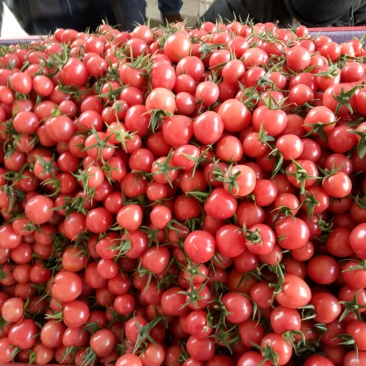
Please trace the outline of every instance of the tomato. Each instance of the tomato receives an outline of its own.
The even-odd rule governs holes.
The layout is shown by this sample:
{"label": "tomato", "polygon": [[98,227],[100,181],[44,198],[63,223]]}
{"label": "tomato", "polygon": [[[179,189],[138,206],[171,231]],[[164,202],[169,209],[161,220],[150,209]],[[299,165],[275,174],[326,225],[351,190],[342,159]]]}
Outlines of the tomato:
{"label": "tomato", "polygon": [[262,339],[260,344],[263,348],[262,355],[264,356],[267,348],[269,348],[274,353],[277,365],[283,365],[287,364],[290,359],[292,355],[292,349],[291,345],[287,343],[285,339],[281,336],[275,333],[267,333]]}
{"label": "tomato", "polygon": [[306,282],[299,277],[295,275],[291,274],[286,274],[284,275],[281,291],[275,295],[276,301],[282,306],[294,309],[304,306],[308,304],[311,298],[311,291],[309,287]]}
{"label": "tomato", "polygon": [[244,233],[246,241],[245,242],[247,249],[251,252],[258,255],[265,255],[270,253],[273,249],[276,241],[274,232],[270,227],[264,224],[256,224],[246,229],[244,229]]}
{"label": "tomato", "polygon": [[163,364],[165,357],[165,350],[163,346],[160,344],[155,342],[153,343],[149,343],[147,347],[144,351],[142,355],[140,357],[140,361],[141,359],[143,365],[150,366],[159,366]]}
{"label": "tomato", "polygon": [[304,145],[302,141],[297,135],[291,134],[285,134],[278,138],[276,142],[276,146],[283,157],[283,159],[288,160],[295,159],[299,158],[303,151],[303,149]]}
{"label": "tomato", "polygon": [[108,140],[109,139],[107,134],[103,132],[97,132],[90,135],[86,138],[85,143],[85,150],[88,156],[90,156],[96,160],[101,159],[107,160],[114,155],[114,150],[115,146],[111,144]]}
{"label": "tomato", "polygon": [[314,319],[318,322],[326,324],[330,323],[338,318],[341,311],[341,306],[337,298],[331,294],[327,292],[318,292],[313,294],[311,299],[310,304],[314,305],[315,309],[316,315]]}
{"label": "tomato", "polygon": [[142,209],[140,205],[132,204],[123,207],[118,211],[116,219],[119,225],[123,228],[129,230],[136,230],[140,228],[142,221],[143,217],[143,213]]}
{"label": "tomato", "polygon": [[152,228],[163,230],[168,224],[172,217],[172,213],[171,209],[165,206],[161,205],[156,205],[153,209],[150,214],[150,217]]}
{"label": "tomato", "polygon": [[116,366],[142,366],[143,364],[139,357],[136,355],[127,353],[119,357],[116,362]]}
{"label": "tomato", "polygon": [[94,77],[99,77],[103,76],[107,68],[107,63],[102,57],[96,56],[91,56],[86,63],[86,68],[90,75]]}
{"label": "tomato", "polygon": [[238,324],[245,321],[249,319],[252,314],[252,304],[248,297],[238,293],[232,292],[227,292],[222,298],[221,300],[223,304],[228,312],[228,315],[226,316],[226,320],[234,324]]}
{"label": "tomato", "polygon": [[108,210],[103,207],[98,207],[89,211],[86,217],[86,226],[89,231],[95,233],[99,233],[106,232],[112,224],[113,223],[113,219],[112,215]]}
{"label": "tomato", "polygon": [[193,133],[197,140],[198,140],[203,144],[211,144],[218,141],[221,137],[224,129],[224,124],[219,114],[213,111],[208,111],[201,114],[194,120],[193,125]]}
{"label": "tomato", "polygon": [[0,248],[5,249],[13,249],[20,245],[22,240],[22,236],[17,234],[16,233],[13,228],[11,224],[6,224],[8,225],[2,225],[0,228]]}
{"label": "tomato", "polygon": [[206,81],[199,83],[197,87],[195,92],[195,96],[199,103],[200,103],[205,107],[211,106],[212,105],[218,100],[219,96],[219,88],[216,83],[215,83],[211,81]]}
{"label": "tomato", "polygon": [[327,366],[334,366],[334,363],[324,356],[320,355],[313,355],[306,359],[304,366],[318,366],[322,365]]}
{"label": "tomato", "polygon": [[290,89],[289,94],[289,103],[290,103],[295,107],[303,105],[303,104],[311,102],[314,98],[314,94],[312,89],[308,86],[303,84],[299,84]]}
{"label": "tomato", "polygon": [[252,123],[254,130],[258,132],[261,128],[265,131],[271,136],[276,136],[282,133],[285,129],[287,125],[288,121],[286,113],[280,109],[271,109],[265,106],[259,106],[254,112],[252,118]]}
{"label": "tomato", "polygon": [[37,116],[34,112],[30,111],[19,111],[15,116],[13,120],[13,125],[15,130],[20,133],[33,133],[37,131],[38,130],[39,120]]}
{"label": "tomato", "polygon": [[318,174],[318,170],[314,162],[310,160],[299,159],[295,162],[290,163],[286,168],[287,179],[296,187],[299,188],[305,187],[303,188],[309,187],[315,184],[317,180]]}
{"label": "tomato", "polygon": [[288,216],[279,221],[279,222],[276,226],[275,231],[278,238],[280,238],[279,242],[278,242],[281,247],[285,249],[289,249],[294,250],[299,249],[305,245],[308,241],[310,237],[310,233],[309,229],[307,225],[303,220],[299,218],[295,218]]}
{"label": "tomato", "polygon": [[223,355],[215,355],[207,362],[207,366],[220,366],[218,365],[227,366],[233,366],[234,364],[232,360],[229,356]]}
{"label": "tomato", "polygon": [[299,46],[295,46],[287,50],[286,55],[286,66],[292,70],[296,72],[301,71],[307,68],[310,64],[311,58],[311,54],[306,48]]}
{"label": "tomato", "polygon": [[216,50],[209,54],[208,65],[210,69],[221,74],[221,70],[226,63],[230,60],[230,54],[228,50],[223,49],[221,50]]}
{"label": "tomato", "polygon": [[240,357],[238,361],[238,366],[255,366],[261,363],[264,366],[269,366],[271,362],[267,361],[263,362],[264,360],[262,356],[259,352],[253,351],[248,351],[243,353]]}
{"label": "tomato", "polygon": [[295,331],[300,330],[301,326],[301,318],[299,313],[296,309],[286,308],[284,307],[282,308],[273,309],[270,315],[271,326],[274,332],[278,334],[282,334],[288,331]]}
{"label": "tomato", "polygon": [[214,356],[215,352],[215,345],[213,341],[209,338],[207,338],[201,339],[194,336],[190,336],[188,339],[187,344],[187,350],[191,357],[199,361],[206,361],[210,359]]}
{"label": "tomato", "polygon": [[174,116],[164,118],[163,126],[162,130],[163,136],[166,142],[170,145],[174,147],[179,147],[183,145],[189,144],[191,138],[193,134],[193,122],[189,117],[181,115],[172,115]]}
{"label": "tomato", "polygon": [[277,196],[278,192],[278,189],[276,185],[271,180],[265,179],[258,179],[257,178],[255,187],[252,193],[253,196],[257,204],[263,207],[271,205],[275,200]]}
{"label": "tomato", "polygon": [[24,302],[21,298],[13,297],[15,298],[10,298],[5,301],[2,305],[2,312],[1,314],[3,318],[6,322],[15,323],[19,321],[23,318],[24,312]]}
{"label": "tomato", "polygon": [[324,91],[329,87],[336,84],[339,84],[341,79],[340,74],[340,69],[336,68],[331,69],[331,67],[327,65],[324,65],[316,69],[317,73],[315,74],[318,87],[319,90],[323,90]]}
{"label": "tomato", "polygon": [[[147,81],[144,73],[145,69],[138,69],[131,66],[133,65],[126,63],[122,63],[118,70],[119,76],[124,85],[130,85],[126,89],[133,88],[137,88],[139,89],[144,87]],[[120,100],[130,101],[126,98],[125,99],[126,92],[122,91],[120,95]],[[134,96],[133,100],[137,101],[136,100],[137,95],[139,95],[139,92],[132,89]],[[107,92],[107,85],[106,87],[105,86]],[[137,98],[140,99],[140,96]]]}
{"label": "tomato", "polygon": [[52,200],[46,196],[40,195],[36,195],[27,202],[25,206],[25,213],[28,219],[35,224],[41,224],[45,223],[51,219],[54,213],[52,209],[53,209],[54,205]]}
{"label": "tomato", "polygon": [[161,88],[155,88],[147,97],[145,102],[147,111],[158,110],[163,111],[168,114],[173,114],[176,108],[175,97],[174,93],[168,89],[159,87]]}
{"label": "tomato", "polygon": [[348,100],[347,104],[339,103],[337,99],[341,98],[343,94],[348,93],[352,93],[353,86],[350,84],[341,83],[339,84],[331,85],[324,91],[323,98],[323,105],[328,108],[335,113],[340,116],[345,115],[349,112],[349,108],[356,108],[357,95],[354,93]]}
{"label": "tomato", "polygon": [[65,219],[63,225],[64,233],[67,238],[71,240],[75,240],[79,234],[81,234],[86,228],[86,218],[84,214],[80,212],[70,212],[70,214]]}
{"label": "tomato", "polygon": [[363,336],[363,333],[365,329],[365,323],[361,321],[355,320],[353,321],[352,321],[346,325],[346,333],[352,337],[355,343],[355,346],[361,351],[365,351],[366,349],[366,344],[365,340]]}
{"label": "tomato", "polygon": [[349,229],[342,227],[335,227],[333,231],[330,233],[329,237],[326,242],[326,247],[329,253],[335,256],[340,257],[347,257],[353,254],[353,250],[350,245],[350,235],[351,231]]}
{"label": "tomato", "polygon": [[356,255],[362,259],[366,259],[366,252],[363,245],[365,236],[366,234],[366,224],[360,223],[362,224],[357,225],[351,232],[350,239],[350,245]]}
{"label": "tomato", "polygon": [[187,235],[184,241],[184,249],[187,254],[192,261],[202,263],[209,261],[213,256],[215,251],[216,243],[215,237],[207,232],[201,230],[197,230]]}
{"label": "tomato", "polygon": [[54,356],[54,350],[43,345],[44,344],[38,343],[40,344],[36,344],[33,348],[33,351],[35,355],[35,361],[36,363],[41,365],[48,364],[53,360]]}
{"label": "tomato", "polygon": [[241,60],[237,60],[235,59],[227,62],[225,66],[223,67],[222,72],[222,76],[224,80],[225,81],[231,84],[233,84],[237,83],[244,73],[245,69],[244,65]]}
{"label": "tomato", "polygon": [[110,354],[111,351],[113,350],[116,343],[115,336],[111,330],[107,329],[101,329],[99,330],[98,330],[91,336],[90,341],[90,345],[91,349],[95,352],[97,356],[101,357],[105,357]]}
{"label": "tomato", "polygon": [[269,57],[267,53],[263,50],[257,47],[253,47],[248,49],[243,53],[242,57],[243,63],[246,69],[251,67],[258,66],[265,66],[267,65],[269,61]]}
{"label": "tomato", "polygon": [[65,325],[61,322],[60,322],[53,320],[48,320],[43,326],[40,333],[40,339],[43,345],[50,348],[55,348],[61,346],[62,342],[62,338],[65,330],[66,329]]}
{"label": "tomato", "polygon": [[158,274],[162,273],[167,267],[170,261],[170,253],[166,246],[152,246],[143,253],[141,260],[141,264],[144,268],[153,273]]}
{"label": "tomato", "polygon": [[76,299],[81,293],[82,289],[82,283],[81,279],[78,274],[68,271],[64,271],[57,274],[54,278],[51,291],[53,296],[57,301],[64,302],[72,301]]}
{"label": "tomato", "polygon": [[176,66],[176,72],[177,76],[183,75],[188,75],[192,77],[195,82],[200,82],[204,74],[205,67],[201,59],[196,56],[187,56],[181,59],[180,59]]}
{"label": "tomato", "polygon": [[62,68],[59,73],[59,76],[62,83],[66,85],[72,85],[81,86],[85,85],[88,79],[88,72],[84,63],[77,58],[73,57],[70,57],[67,62]]}
{"label": "tomato", "polygon": [[89,317],[90,312],[89,311],[89,305],[84,302],[77,300],[66,302],[63,307],[63,321],[66,326],[75,327],[80,327],[84,325],[87,321]]}
{"label": "tomato", "polygon": [[17,323],[13,324],[8,334],[8,338],[12,345],[19,347],[22,349],[30,349],[34,346],[37,341],[37,334],[39,330],[35,322],[31,319],[23,319]]}
{"label": "tomato", "polygon": [[256,186],[257,181],[255,173],[253,169],[246,165],[239,164],[229,168],[224,174],[224,189],[234,195],[234,196],[243,197],[248,195],[254,191]]}
{"label": "tomato", "polygon": [[163,51],[165,55],[169,57],[170,60],[174,62],[178,62],[189,55],[191,47],[191,42],[189,38],[185,34],[181,33],[176,33],[171,35],[166,39],[163,47]]}
{"label": "tomato", "polygon": [[219,219],[227,219],[231,217],[235,214],[237,207],[237,201],[231,194],[221,187],[216,187],[212,192],[210,196],[204,205],[204,211],[209,215],[214,218]]}
{"label": "tomato", "polygon": [[0,362],[5,363],[3,364],[12,362],[14,357],[15,357],[14,353],[13,353],[16,348],[9,339],[8,337],[3,337],[1,338],[0,339],[0,350],[1,348],[0,357]]}
{"label": "tomato", "polygon": [[330,256],[326,255],[321,255],[311,258],[307,265],[307,271],[310,278],[314,281],[319,284],[330,284],[337,280],[338,276],[339,276],[340,272],[339,266],[336,260]]}
{"label": "tomato", "polygon": [[346,366],[359,366],[363,364],[366,360],[366,352],[359,352],[355,350],[351,350],[347,352],[344,358],[344,362],[343,365]]}
{"label": "tomato", "polygon": [[259,206],[252,202],[247,201],[243,201],[237,206],[236,215],[238,223],[241,227],[245,226],[249,228],[256,224],[263,223],[265,219],[265,211]]}
{"label": "tomato", "polygon": [[361,269],[359,266],[357,262],[352,260],[350,260],[344,264],[342,272],[342,276],[347,285],[348,285],[353,288],[359,289],[363,288],[366,280],[366,270],[361,267]]}
{"label": "tomato", "polygon": [[255,321],[251,319],[246,320],[246,321],[239,323],[238,328],[242,343],[246,346],[251,348],[252,344],[259,344],[263,338],[264,334],[264,329],[262,325],[258,322]]}
{"label": "tomato", "polygon": [[[225,256],[232,257],[236,257],[245,251],[246,247],[245,238],[242,231],[240,227],[232,224],[222,225],[217,231],[215,236],[216,242],[216,247],[219,253]],[[232,245],[228,246],[227,243],[232,243]]]}
{"label": "tomato", "polygon": [[318,127],[327,133],[332,130],[335,126],[335,119],[336,121],[335,115],[332,110],[325,106],[317,106],[310,110],[305,118],[304,123],[305,130],[309,132],[311,131],[318,132],[314,128]]}
{"label": "tomato", "polygon": [[343,198],[349,195],[352,189],[352,183],[348,175],[343,172],[340,171],[324,179],[322,184],[325,191],[331,196],[338,198]]}
{"label": "tomato", "polygon": [[336,61],[340,55],[341,53],[341,48],[339,44],[335,42],[328,42],[321,46],[320,51],[321,55],[326,57],[330,60],[332,61]]}

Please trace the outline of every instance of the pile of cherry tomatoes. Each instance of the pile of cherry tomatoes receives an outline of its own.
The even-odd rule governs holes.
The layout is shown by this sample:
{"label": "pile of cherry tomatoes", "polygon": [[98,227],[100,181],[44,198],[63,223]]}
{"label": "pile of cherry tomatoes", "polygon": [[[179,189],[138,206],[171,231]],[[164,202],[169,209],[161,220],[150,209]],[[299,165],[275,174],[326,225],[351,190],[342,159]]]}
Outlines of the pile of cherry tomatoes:
{"label": "pile of cherry tomatoes", "polygon": [[30,43],[0,48],[0,303],[0,363],[142,366],[265,366],[272,365],[337,366],[366,365],[366,121],[366,50],[361,39],[339,44],[326,35],[310,35],[307,28],[280,29],[274,24],[243,24],[236,21],[228,24],[207,22],[191,29],[185,22],[154,29],[141,24],[128,34],[103,23],[93,34],[64,28]]}

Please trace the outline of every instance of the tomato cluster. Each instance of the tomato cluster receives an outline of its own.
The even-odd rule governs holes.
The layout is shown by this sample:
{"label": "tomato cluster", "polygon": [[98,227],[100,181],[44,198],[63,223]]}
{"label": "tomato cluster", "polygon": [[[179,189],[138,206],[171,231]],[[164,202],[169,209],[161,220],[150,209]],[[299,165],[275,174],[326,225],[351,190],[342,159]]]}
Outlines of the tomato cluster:
{"label": "tomato cluster", "polygon": [[26,45],[15,45],[1,49],[0,67],[0,285],[0,363],[17,362],[45,364],[140,366],[240,366],[263,365],[345,366],[366,364],[366,192],[366,86],[366,48],[356,39],[340,44],[325,35],[311,36],[303,25],[294,30],[280,29],[274,24],[243,24],[235,21],[229,24],[207,22],[193,29],[181,23],[155,29],[139,24],[131,33],[121,32],[104,23],[94,34],[60,29],[53,34]]}

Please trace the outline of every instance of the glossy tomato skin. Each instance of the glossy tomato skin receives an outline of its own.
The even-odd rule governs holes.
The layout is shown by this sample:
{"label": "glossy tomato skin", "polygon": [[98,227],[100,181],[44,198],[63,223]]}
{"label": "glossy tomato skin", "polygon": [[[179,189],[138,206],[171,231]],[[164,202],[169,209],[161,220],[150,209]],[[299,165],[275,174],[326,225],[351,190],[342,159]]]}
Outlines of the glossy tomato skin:
{"label": "glossy tomato skin", "polygon": [[334,363],[327,358],[327,357],[320,355],[313,355],[306,359],[304,366],[318,366],[322,365],[327,366],[334,366]]}
{"label": "glossy tomato skin", "polygon": [[221,137],[224,129],[224,125],[222,120],[219,114],[213,111],[208,111],[201,114],[194,120],[193,125],[193,131],[195,138],[203,144],[211,144],[218,141]]}
{"label": "glossy tomato skin", "polygon": [[203,263],[209,261],[213,257],[216,245],[216,241],[215,237],[211,234],[207,232],[199,230],[197,230],[189,234],[188,234],[184,241],[184,248],[187,254],[194,262]]}
{"label": "glossy tomato skin", "polygon": [[163,52],[166,56],[168,56],[170,60],[174,62],[178,62],[185,57],[189,56],[191,46],[191,42],[189,38],[184,34],[175,33],[177,34],[169,36],[164,43]]}
{"label": "glossy tomato skin", "polygon": [[[259,352],[253,351],[248,351],[243,353],[240,357],[238,361],[238,366],[255,366],[262,362],[263,362],[263,357]],[[265,366],[269,366],[271,362],[267,361],[266,362],[262,364]]]}
{"label": "glossy tomato skin", "polygon": [[232,292],[227,292],[222,298],[222,302],[229,313],[226,317],[228,321],[234,324],[238,324],[247,320],[251,316],[252,312],[252,305],[249,299],[244,295]]}
{"label": "glossy tomato skin", "polygon": [[49,320],[51,321],[46,322],[43,326],[40,333],[40,339],[43,345],[50,348],[54,348],[58,347],[62,345],[62,338],[66,328],[61,322],[58,322],[54,320]]}
{"label": "glossy tomato skin", "polygon": [[286,365],[289,361],[292,355],[292,349],[291,345],[286,342],[283,338],[283,337],[275,333],[268,333],[263,337],[261,341],[261,345],[264,349],[268,347],[269,347],[277,353],[278,357],[277,364],[280,365]]}
{"label": "glossy tomato skin", "polygon": [[248,250],[253,253],[259,255],[268,255],[273,249],[276,241],[274,232],[268,225],[262,224],[256,224],[249,228],[245,232],[245,239],[246,237],[245,243]]}
{"label": "glossy tomato skin", "polygon": [[61,302],[73,301],[81,294],[82,288],[82,283],[81,279],[78,274],[73,273],[75,272],[64,271],[59,273],[55,276],[54,281],[52,287],[52,296],[57,300]]}
{"label": "glossy tomato skin", "polygon": [[275,296],[276,299],[282,306],[295,309],[304,306],[308,304],[311,298],[311,291],[309,287],[306,282],[299,277],[295,275],[291,274],[285,274],[282,289],[282,291]]}
{"label": "glossy tomato skin", "polygon": [[308,262],[307,267],[307,271],[310,278],[314,281],[319,284],[330,284],[336,281],[340,273],[339,265],[333,257],[325,255],[319,255],[321,256],[314,257]]}
{"label": "glossy tomato skin", "polygon": [[72,85],[81,86],[85,85],[88,79],[88,72],[83,62],[76,58],[71,57],[61,70],[59,74],[60,80],[66,85]]}
{"label": "glossy tomato skin", "polygon": [[166,354],[165,349],[160,343],[155,342],[153,343],[149,343],[145,351],[140,357],[141,360],[143,365],[159,365],[163,364],[165,357]]}
{"label": "glossy tomato skin", "polygon": [[361,244],[363,243],[366,236],[366,224],[362,223],[358,225],[351,231],[350,242],[350,244],[356,255],[362,259],[366,259],[366,252],[363,245]]}
{"label": "glossy tomato skin", "polygon": [[309,229],[307,225],[303,220],[299,218],[294,218],[289,216],[279,221],[276,227],[276,233],[277,237],[280,237],[279,244],[282,248],[294,250],[302,248],[308,241],[310,237],[310,233]]}
{"label": "glossy tomato skin", "polygon": [[227,219],[234,215],[237,208],[237,200],[228,192],[222,187],[218,187],[213,190],[210,196],[204,205],[204,209],[207,214],[217,219]]}
{"label": "glossy tomato skin", "polygon": [[333,321],[337,319],[341,312],[341,306],[338,299],[333,295],[327,292],[318,292],[313,294],[310,302],[315,307],[316,315],[314,319],[325,324],[331,323]]}
{"label": "glossy tomato skin", "polygon": [[15,348],[15,347],[11,342],[8,337],[3,337],[1,338],[0,339],[0,344],[2,352],[1,350],[0,355],[0,362],[5,363],[3,364],[8,363],[12,362],[12,361],[14,357],[13,352]]}
{"label": "glossy tomato skin", "polygon": [[201,339],[193,336],[188,337],[187,346],[187,350],[191,356],[193,358],[199,361],[207,361],[213,357],[215,353],[215,347],[214,343],[210,340],[210,338]]}
{"label": "glossy tomato skin", "polygon": [[119,357],[116,362],[116,366],[143,366],[142,362],[139,358],[139,357],[133,354],[126,354]]}
{"label": "glossy tomato skin", "polygon": [[3,304],[2,307],[2,317],[3,317],[5,321],[14,323],[19,321],[23,318],[24,312],[24,301],[20,298],[15,297],[7,299]]}
{"label": "glossy tomato skin", "polygon": [[274,332],[278,334],[282,334],[289,330],[300,330],[301,326],[301,318],[299,313],[296,309],[292,309],[283,307],[283,308],[274,309],[271,313],[270,316],[271,325]]}
{"label": "glossy tomato skin", "polygon": [[90,340],[90,346],[96,354],[100,357],[105,357],[110,354],[114,348],[116,342],[115,337],[115,336],[111,330],[107,329],[102,329],[100,330],[99,330],[93,334]]}
{"label": "glossy tomato skin", "polygon": [[286,66],[295,71],[301,71],[305,69],[309,66],[311,59],[311,55],[309,51],[305,48],[300,46],[294,46],[286,52]]}
{"label": "glossy tomato skin", "polygon": [[[217,230],[215,238],[216,238],[216,247],[219,252],[224,255],[230,257],[236,257],[245,251],[246,247],[245,246],[245,239],[242,231],[240,227],[230,224],[226,224],[228,225],[224,225]],[[228,243],[232,243],[232,245],[228,245]]]}
{"label": "glossy tomato skin", "polygon": [[344,358],[344,362],[343,365],[345,366],[349,366],[353,365],[360,366],[366,361],[366,352],[357,352],[354,350],[352,350],[347,352]]}
{"label": "glossy tomato skin", "polygon": [[231,167],[233,168],[229,167],[228,171],[224,174],[224,178],[228,178],[229,182],[232,176],[236,176],[235,182],[232,184],[228,183],[224,183],[224,188],[229,192],[235,196],[239,197],[243,197],[248,195],[253,192],[256,186],[257,179],[254,170],[250,167],[246,165],[240,165],[242,164]]}
{"label": "glossy tomato skin", "polygon": [[19,347],[22,349],[28,349],[32,348],[35,344],[37,340],[38,327],[33,320],[29,319],[24,319],[19,322],[14,324],[11,328],[8,334],[8,338],[12,345]]}
{"label": "glossy tomato skin", "polygon": [[41,195],[36,195],[27,202],[25,208],[25,212],[30,221],[31,221],[35,224],[44,224],[52,218],[54,212],[52,210],[54,206],[53,201],[49,198],[45,196]]}
{"label": "glossy tomato skin", "polygon": [[288,120],[287,116],[285,112],[281,110],[272,110],[265,106],[261,106],[254,111],[252,118],[252,123],[255,131],[259,131],[261,126],[270,136],[277,136],[283,132],[287,126]]}

